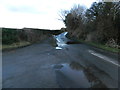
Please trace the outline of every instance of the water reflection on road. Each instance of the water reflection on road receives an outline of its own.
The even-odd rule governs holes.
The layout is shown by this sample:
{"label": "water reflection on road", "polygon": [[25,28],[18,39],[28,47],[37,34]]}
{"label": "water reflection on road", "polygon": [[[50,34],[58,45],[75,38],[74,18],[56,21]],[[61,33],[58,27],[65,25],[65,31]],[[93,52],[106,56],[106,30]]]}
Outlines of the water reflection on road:
{"label": "water reflection on road", "polygon": [[58,47],[57,45],[56,49],[61,49],[67,45],[66,42],[69,40],[65,37],[68,32],[64,32],[64,33],[54,36],[55,40],[56,39]]}
{"label": "water reflection on road", "polygon": [[[72,63],[66,63],[53,65],[55,70],[56,75],[56,79],[59,86],[65,88],[106,88],[106,86],[94,75],[90,69],[90,67],[84,67],[79,63],[75,61],[70,62]],[[62,48],[67,47],[68,42],[71,43],[75,43],[76,45],[76,42],[70,42],[72,41],[67,38],[66,37],[67,32],[65,32],[56,36],[53,37],[56,39],[58,47],[57,45],[56,49],[64,49]]]}
{"label": "water reflection on road", "polygon": [[105,88],[106,86],[102,84],[102,82],[90,72],[89,68],[85,68],[81,66],[78,62],[72,61],[74,62],[72,62],[69,64],[65,63],[67,64],[58,64],[54,65],[54,67],[56,74],[56,78],[58,83],[60,87],[69,88]]}

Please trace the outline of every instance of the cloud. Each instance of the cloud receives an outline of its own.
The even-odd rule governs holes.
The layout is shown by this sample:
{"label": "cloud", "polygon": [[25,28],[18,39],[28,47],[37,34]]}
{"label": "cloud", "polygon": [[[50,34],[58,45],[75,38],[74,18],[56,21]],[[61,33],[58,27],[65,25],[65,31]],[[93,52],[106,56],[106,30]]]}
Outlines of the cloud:
{"label": "cloud", "polygon": [[14,27],[21,28],[26,27],[37,28],[54,29],[59,29],[63,27],[65,27],[63,23],[63,22],[58,20],[59,16],[58,14],[61,9],[65,10],[69,10],[74,4],[78,4],[85,5],[88,7],[90,7],[91,3],[96,0],[0,0],[0,13],[1,11],[0,18],[1,22],[0,23],[0,27]]}
{"label": "cloud", "polygon": [[27,6],[25,6],[17,7],[12,6],[8,8],[9,11],[14,12],[29,13],[41,13],[38,11],[34,8]]}

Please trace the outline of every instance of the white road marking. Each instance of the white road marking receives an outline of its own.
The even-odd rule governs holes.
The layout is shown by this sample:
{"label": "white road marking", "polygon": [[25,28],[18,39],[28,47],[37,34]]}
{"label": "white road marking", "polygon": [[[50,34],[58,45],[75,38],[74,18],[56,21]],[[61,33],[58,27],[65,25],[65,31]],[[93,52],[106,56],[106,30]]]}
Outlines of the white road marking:
{"label": "white road marking", "polygon": [[120,65],[116,62],[111,60],[111,58],[108,58],[108,57],[101,54],[97,53],[96,52],[92,50],[88,50],[88,52],[95,56],[96,56],[102,59],[115,65],[119,67],[120,67]]}

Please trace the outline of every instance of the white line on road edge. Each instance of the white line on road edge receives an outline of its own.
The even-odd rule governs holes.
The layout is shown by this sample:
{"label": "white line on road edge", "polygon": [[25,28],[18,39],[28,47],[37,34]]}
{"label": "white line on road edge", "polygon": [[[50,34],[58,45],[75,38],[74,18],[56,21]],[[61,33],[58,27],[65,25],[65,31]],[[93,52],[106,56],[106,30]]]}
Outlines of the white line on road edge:
{"label": "white line on road edge", "polygon": [[93,55],[98,57],[106,61],[118,66],[119,68],[120,66],[118,63],[114,63],[116,62],[109,60],[111,59],[101,54],[97,53],[96,52],[92,50],[88,50],[88,52],[89,52]]}

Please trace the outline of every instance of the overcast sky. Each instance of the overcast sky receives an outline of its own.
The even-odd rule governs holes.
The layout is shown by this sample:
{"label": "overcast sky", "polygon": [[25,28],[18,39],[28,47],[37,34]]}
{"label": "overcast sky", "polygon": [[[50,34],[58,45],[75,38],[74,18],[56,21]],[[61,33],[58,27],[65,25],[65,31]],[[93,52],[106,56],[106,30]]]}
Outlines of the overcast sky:
{"label": "overcast sky", "polygon": [[59,19],[60,18],[58,14],[61,9],[65,10],[69,10],[74,4],[78,4],[86,6],[88,9],[92,3],[97,0],[0,0],[0,27],[18,28],[28,27],[29,28],[33,28],[50,29],[59,29],[63,27],[65,27],[63,22],[57,19]]}

